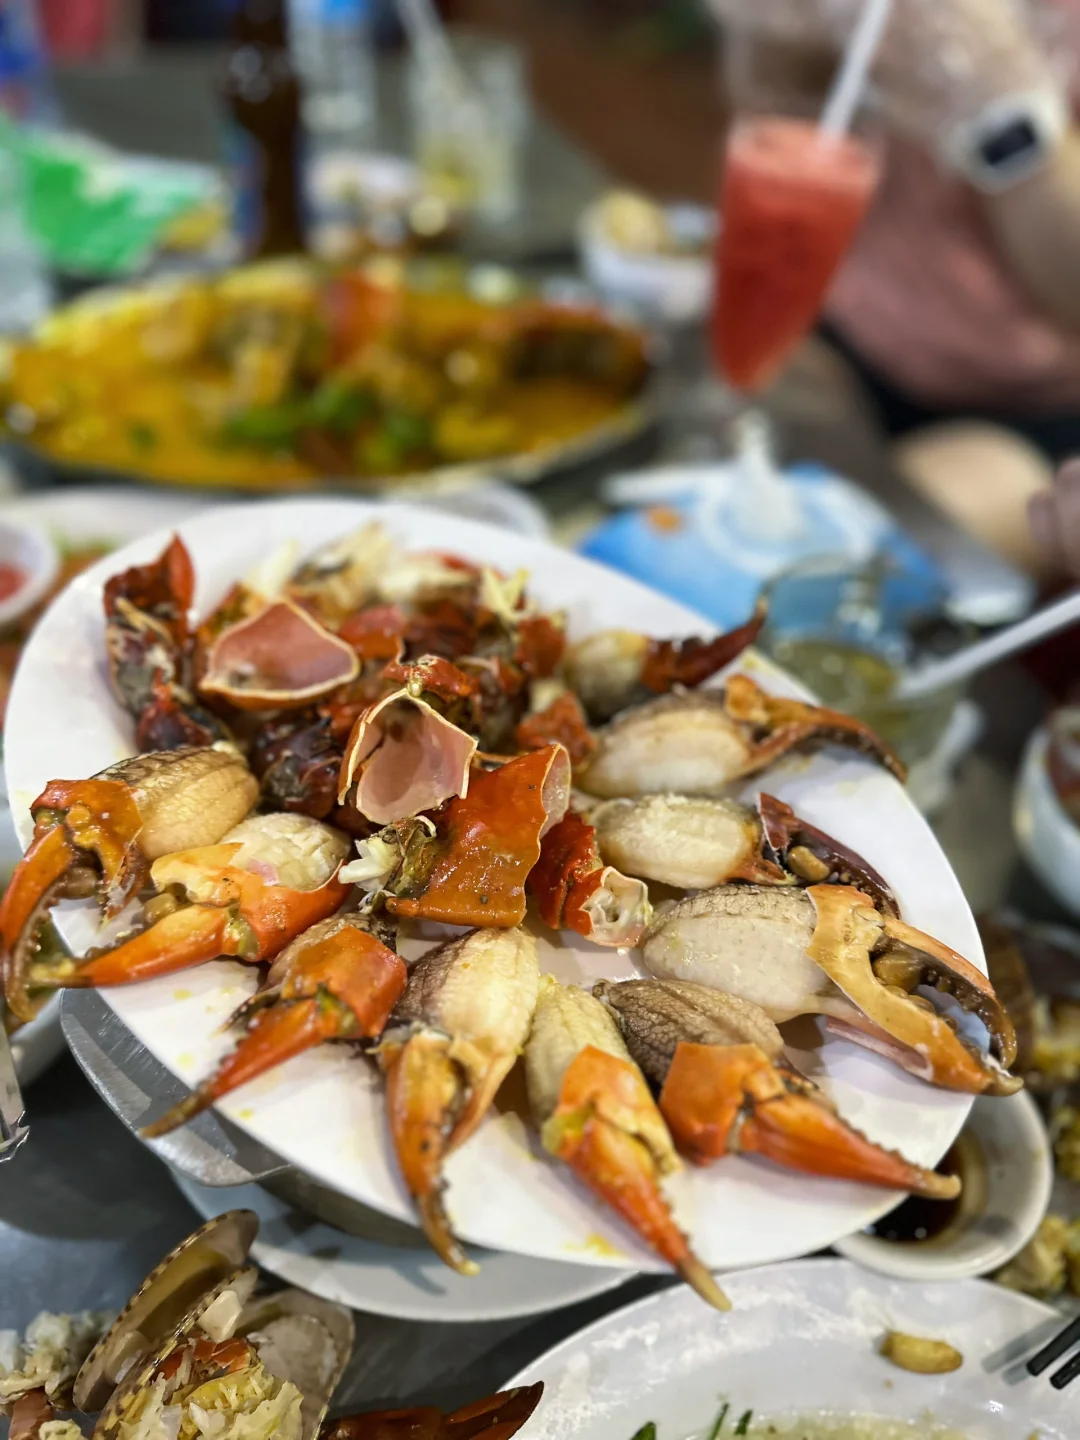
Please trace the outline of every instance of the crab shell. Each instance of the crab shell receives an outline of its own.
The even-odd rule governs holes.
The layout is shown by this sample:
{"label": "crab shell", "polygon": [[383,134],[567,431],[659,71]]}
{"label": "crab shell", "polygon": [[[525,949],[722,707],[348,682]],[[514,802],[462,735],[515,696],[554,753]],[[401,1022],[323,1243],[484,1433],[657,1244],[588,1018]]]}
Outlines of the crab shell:
{"label": "crab shell", "polygon": [[259,610],[255,615],[225,629],[211,645],[199,689],[202,693],[223,698],[241,710],[288,710],[303,707],[357,678],[360,663],[354,649],[322,626],[315,618],[290,601],[278,601]]}
{"label": "crab shell", "polygon": [[355,1329],[349,1311],[297,1290],[286,1290],[262,1299],[251,1299],[258,1279],[256,1269],[242,1266],[259,1227],[256,1215],[241,1209],[215,1218],[188,1237],[155,1268],[84,1363],[75,1381],[74,1394],[80,1409],[101,1412],[91,1440],[110,1440],[117,1432],[128,1407],[173,1350],[199,1325],[215,1340],[260,1333],[260,1361],[279,1380],[291,1380],[302,1393],[303,1440],[314,1440],[352,1350]]}

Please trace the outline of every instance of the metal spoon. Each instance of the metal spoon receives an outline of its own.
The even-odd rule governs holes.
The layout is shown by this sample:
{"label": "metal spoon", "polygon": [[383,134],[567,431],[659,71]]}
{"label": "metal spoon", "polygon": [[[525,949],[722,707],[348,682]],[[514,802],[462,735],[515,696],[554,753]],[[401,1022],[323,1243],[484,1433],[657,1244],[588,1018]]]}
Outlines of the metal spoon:
{"label": "metal spoon", "polygon": [[920,698],[932,692],[964,682],[974,675],[1008,657],[1022,652],[1042,640],[1080,622],[1080,588],[1025,618],[943,659],[930,662],[904,674],[890,698],[902,700]]}

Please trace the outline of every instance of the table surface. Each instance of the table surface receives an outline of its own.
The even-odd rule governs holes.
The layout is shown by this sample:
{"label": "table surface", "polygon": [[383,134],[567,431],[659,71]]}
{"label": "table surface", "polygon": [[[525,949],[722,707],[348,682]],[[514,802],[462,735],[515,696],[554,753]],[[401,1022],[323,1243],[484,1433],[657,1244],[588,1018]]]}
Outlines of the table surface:
{"label": "table surface", "polygon": [[[41,1309],[118,1308],[159,1258],[200,1222],[163,1167],[99,1101],[71,1058],[66,1056],[26,1094],[33,1138],[11,1164],[0,1167],[0,1327],[22,1327]],[[345,1410],[428,1402],[451,1407],[493,1390],[548,1347],[618,1305],[669,1282],[654,1279],[635,1279],[617,1292],[540,1318],[479,1324],[435,1325],[357,1315],[358,1344],[334,1409]],[[987,740],[961,776],[961,789],[938,828],[977,911],[999,903],[1013,887],[1038,908],[1044,902],[1017,873],[1008,815],[1009,775],[1020,741],[1041,709],[1041,696],[1014,673],[991,677],[979,692],[991,721]],[[182,54],[132,66],[61,75],[61,93],[71,119],[118,145],[202,159],[217,159],[217,141],[207,56]],[[857,477],[877,478],[883,457],[870,428],[844,404],[827,361],[813,346],[794,368],[777,403],[794,453],[814,454]],[[604,180],[599,170],[541,122],[530,140],[527,178],[530,206],[524,227],[542,250],[565,251],[572,237],[572,219]],[[536,491],[552,517],[558,538],[573,539],[601,513],[595,476],[575,475]]]}

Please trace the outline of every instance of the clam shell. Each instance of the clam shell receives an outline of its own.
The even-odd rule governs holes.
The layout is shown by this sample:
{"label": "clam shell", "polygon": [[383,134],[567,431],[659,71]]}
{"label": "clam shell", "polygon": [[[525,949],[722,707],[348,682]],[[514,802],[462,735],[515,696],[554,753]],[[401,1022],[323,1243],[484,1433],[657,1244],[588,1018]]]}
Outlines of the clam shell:
{"label": "clam shell", "polygon": [[258,1230],[258,1218],[252,1211],[238,1210],[216,1217],[189,1236],[156,1266],[87,1358],[76,1377],[72,1393],[78,1408],[91,1414],[103,1409],[113,1396],[121,1376],[129,1374],[139,1360],[152,1355],[156,1364],[163,1345],[185,1332],[222,1281],[233,1279],[245,1260]]}
{"label": "clam shell", "polygon": [[203,1291],[192,1300],[184,1314],[153,1351],[142,1351],[137,1361],[131,1364],[106,1401],[92,1434],[92,1440],[105,1440],[115,1434],[131,1399],[150,1384],[155,1370],[188,1335],[207,1306],[229,1289],[239,1291],[242,1302],[246,1303],[257,1284],[258,1272],[255,1266],[231,1272]]}
{"label": "clam shell", "polygon": [[262,1362],[277,1379],[292,1381],[302,1393],[303,1440],[315,1440],[334,1393],[351,1356],[355,1337],[355,1324],[350,1310],[297,1289],[288,1289],[251,1301],[245,1308],[235,1333],[248,1337],[256,1334],[263,1337],[258,1346]]}

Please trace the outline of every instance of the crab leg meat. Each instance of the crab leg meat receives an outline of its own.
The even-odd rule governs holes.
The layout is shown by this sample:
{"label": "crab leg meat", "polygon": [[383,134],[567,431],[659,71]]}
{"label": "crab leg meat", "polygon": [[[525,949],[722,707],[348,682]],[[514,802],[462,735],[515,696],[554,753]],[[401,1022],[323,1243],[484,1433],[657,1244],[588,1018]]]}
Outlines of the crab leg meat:
{"label": "crab leg meat", "polygon": [[392,1140],[403,1179],[416,1204],[424,1231],[439,1256],[458,1273],[473,1274],[478,1267],[467,1257],[453,1233],[444,1207],[442,1170],[446,1156],[474,1132],[525,1043],[536,1003],[538,976],[534,940],[518,929],[478,929],[429,953],[411,967],[407,985],[378,1051],[387,1079],[387,1098]]}
{"label": "crab leg meat", "polygon": [[545,1148],[564,1163],[707,1301],[719,1309],[729,1309],[729,1302],[676,1223],[660,1185],[661,1177],[679,1168],[670,1135],[639,1069],[633,1062],[612,1017],[600,1001],[578,987],[563,987],[551,976],[542,977],[533,1026],[524,1053],[531,1110]]}
{"label": "crab leg meat", "polygon": [[33,1009],[26,983],[39,924],[57,899],[98,893],[105,916],[116,914],[148,882],[150,862],[180,848],[215,844],[248,813],[258,794],[258,784],[238,755],[212,749],[186,749],[136,756],[83,781],[51,781],[31,807],[36,837],[16,869],[0,905],[0,936],[4,946],[3,969],[7,1002],[18,1019],[32,1019]]}
{"label": "crab leg meat", "polygon": [[353,913],[320,921],[288,945],[274,961],[266,985],[237,1015],[247,1031],[235,1049],[193,1094],[141,1132],[145,1138],[159,1137],[187,1122],[232,1091],[299,1054],[329,1040],[378,1038],[406,985],[405,963],[368,931],[365,918]]}
{"label": "crab leg meat", "polygon": [[757,1153],[785,1167],[813,1174],[912,1191],[933,1198],[950,1198],[958,1192],[960,1182],[918,1166],[868,1140],[838,1115],[816,1086],[785,1064],[781,1034],[759,1007],[698,984],[674,982],[634,981],[615,983],[603,981],[593,991],[615,1015],[631,1054],[660,1091],[659,1106],[681,1153],[702,1166],[731,1153]]}

